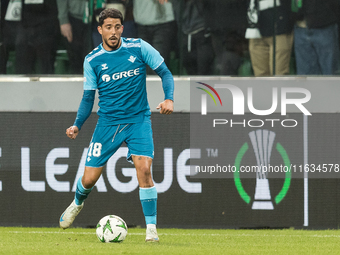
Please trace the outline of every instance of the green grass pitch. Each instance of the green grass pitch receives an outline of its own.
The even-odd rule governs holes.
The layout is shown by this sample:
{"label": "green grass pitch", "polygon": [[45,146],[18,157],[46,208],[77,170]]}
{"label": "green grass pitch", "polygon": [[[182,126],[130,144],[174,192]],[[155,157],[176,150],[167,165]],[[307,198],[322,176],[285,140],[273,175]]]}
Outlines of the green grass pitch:
{"label": "green grass pitch", "polygon": [[34,228],[12,227],[0,227],[0,254],[95,254],[173,254],[276,254],[340,254],[340,232],[336,230],[313,231],[309,230],[295,230],[291,229],[283,230],[224,230],[168,229],[158,229],[160,239],[160,243],[145,243],[145,230],[137,228],[128,230],[128,235],[123,243],[101,243],[97,238],[94,229],[71,228],[67,230],[55,228]]}

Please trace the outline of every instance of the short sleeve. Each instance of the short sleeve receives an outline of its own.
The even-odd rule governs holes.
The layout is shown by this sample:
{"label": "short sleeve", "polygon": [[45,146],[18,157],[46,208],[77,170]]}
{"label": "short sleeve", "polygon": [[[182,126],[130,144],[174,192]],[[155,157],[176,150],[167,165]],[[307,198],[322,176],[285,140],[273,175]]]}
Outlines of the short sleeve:
{"label": "short sleeve", "polygon": [[141,41],[141,50],[143,61],[148,65],[149,65],[152,70],[154,70],[160,66],[164,61],[163,57],[161,56],[159,52],[148,43],[142,40]]}
{"label": "short sleeve", "polygon": [[97,88],[97,81],[96,76],[93,69],[87,60],[86,58],[84,61],[84,81],[83,86],[84,90],[96,90]]}

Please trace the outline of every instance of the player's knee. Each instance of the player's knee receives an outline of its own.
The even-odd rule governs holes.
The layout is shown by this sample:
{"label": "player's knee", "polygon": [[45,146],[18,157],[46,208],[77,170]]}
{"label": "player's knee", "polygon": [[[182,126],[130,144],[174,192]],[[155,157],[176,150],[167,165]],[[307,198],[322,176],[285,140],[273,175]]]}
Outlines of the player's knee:
{"label": "player's knee", "polygon": [[138,175],[139,183],[141,187],[148,187],[152,186],[152,178],[150,169],[147,167],[142,167],[138,169]]}
{"label": "player's knee", "polygon": [[151,173],[150,168],[146,167],[143,167],[139,168],[139,171],[140,175],[143,179],[147,179],[151,178]]}
{"label": "player's knee", "polygon": [[82,180],[82,184],[85,189],[89,189],[91,188],[95,185],[96,181],[97,180],[92,179],[94,178],[88,177],[83,176]]}

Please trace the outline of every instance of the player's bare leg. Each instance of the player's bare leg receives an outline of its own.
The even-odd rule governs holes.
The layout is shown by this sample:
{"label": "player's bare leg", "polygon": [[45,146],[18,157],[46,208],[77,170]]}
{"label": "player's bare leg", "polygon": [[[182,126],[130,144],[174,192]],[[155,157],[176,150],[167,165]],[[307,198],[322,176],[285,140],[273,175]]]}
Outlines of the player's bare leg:
{"label": "player's bare leg", "polygon": [[137,178],[139,183],[139,187],[144,188],[149,188],[154,186],[154,185],[151,174],[151,170],[152,159],[148,157],[140,156],[132,156],[132,159],[134,163],[135,167],[137,171]]}
{"label": "player's bare leg", "polygon": [[64,229],[70,227],[76,217],[84,206],[84,200],[85,200],[102,173],[103,167],[97,168],[89,167],[85,167],[84,175],[78,180],[75,196],[75,198],[67,209],[63,213],[60,218],[59,223],[60,227]]}
{"label": "player's bare leg", "polygon": [[82,181],[82,185],[87,189],[91,189],[95,184],[98,180],[102,173],[103,167],[96,168],[94,167],[85,167],[84,176],[83,174]]}
{"label": "player's bare leg", "polygon": [[142,156],[132,156],[133,161],[137,172],[137,177],[139,184],[140,189],[139,190],[140,198],[147,227],[146,232],[146,237],[145,242],[158,242],[159,240],[156,227],[157,207],[157,192],[152,179],[151,172],[150,167],[151,169],[152,160],[151,158]]}

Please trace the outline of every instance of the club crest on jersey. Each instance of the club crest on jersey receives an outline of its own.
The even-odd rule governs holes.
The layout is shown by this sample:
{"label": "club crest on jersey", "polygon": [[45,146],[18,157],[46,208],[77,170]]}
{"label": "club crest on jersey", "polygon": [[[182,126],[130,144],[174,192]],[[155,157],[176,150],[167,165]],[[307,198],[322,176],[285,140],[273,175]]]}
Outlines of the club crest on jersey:
{"label": "club crest on jersey", "polygon": [[128,60],[129,61],[132,63],[134,63],[134,62],[136,58],[137,57],[135,57],[131,55]]}
{"label": "club crest on jersey", "polygon": [[104,70],[108,69],[107,64],[105,63],[100,66],[102,66],[102,70]]}

